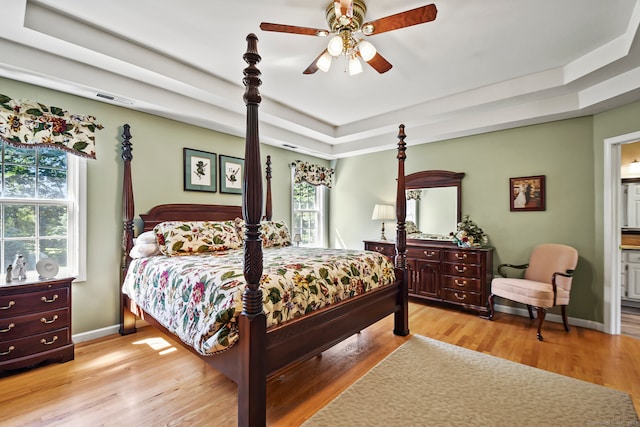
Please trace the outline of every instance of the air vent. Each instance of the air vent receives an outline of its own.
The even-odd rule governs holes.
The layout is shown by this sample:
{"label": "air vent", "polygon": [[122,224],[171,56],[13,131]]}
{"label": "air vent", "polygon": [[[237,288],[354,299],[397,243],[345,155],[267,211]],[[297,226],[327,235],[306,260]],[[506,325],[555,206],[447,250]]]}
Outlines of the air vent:
{"label": "air vent", "polygon": [[293,149],[297,149],[298,147],[292,145],[286,144],[281,145],[286,148]]}
{"label": "air vent", "polygon": [[96,96],[102,98],[110,100],[115,100],[115,97],[110,95],[99,93],[98,92]]}

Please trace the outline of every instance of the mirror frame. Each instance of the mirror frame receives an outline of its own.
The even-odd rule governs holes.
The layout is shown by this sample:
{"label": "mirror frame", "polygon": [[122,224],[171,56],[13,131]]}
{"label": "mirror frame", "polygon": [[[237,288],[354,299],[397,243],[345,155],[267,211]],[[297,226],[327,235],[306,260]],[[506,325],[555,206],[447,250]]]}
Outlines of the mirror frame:
{"label": "mirror frame", "polygon": [[455,187],[457,191],[457,223],[461,222],[462,218],[461,193],[461,182],[466,173],[441,170],[425,170],[410,174],[405,176],[405,189],[408,190],[426,188],[449,187]]}

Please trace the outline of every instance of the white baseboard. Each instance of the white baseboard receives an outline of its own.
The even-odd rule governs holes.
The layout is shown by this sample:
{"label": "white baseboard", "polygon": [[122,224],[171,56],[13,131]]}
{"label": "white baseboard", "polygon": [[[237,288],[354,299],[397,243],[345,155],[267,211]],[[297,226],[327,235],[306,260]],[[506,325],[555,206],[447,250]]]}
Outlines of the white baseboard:
{"label": "white baseboard", "polygon": [[[568,321],[570,325],[596,330],[601,332],[605,331],[603,323],[587,320],[569,317]],[[516,307],[495,304],[495,311],[518,315],[525,317],[529,317],[528,309]],[[545,321],[550,321],[558,323],[562,323],[562,316],[557,314],[548,313],[545,317]]]}
{"label": "white baseboard", "polygon": [[[74,343],[78,343],[93,340],[104,337],[109,335],[118,334],[120,325],[114,325],[99,329],[76,334],[72,335],[72,339]],[[146,321],[139,319],[136,322],[136,328],[139,328],[150,325]]]}

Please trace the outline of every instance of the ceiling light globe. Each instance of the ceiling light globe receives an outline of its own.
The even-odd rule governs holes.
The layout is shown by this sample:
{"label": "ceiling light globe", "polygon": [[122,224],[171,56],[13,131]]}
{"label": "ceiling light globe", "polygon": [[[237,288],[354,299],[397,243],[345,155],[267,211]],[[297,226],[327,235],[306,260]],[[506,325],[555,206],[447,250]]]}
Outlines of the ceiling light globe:
{"label": "ceiling light globe", "polygon": [[361,56],[364,60],[368,62],[369,61],[377,54],[376,48],[369,42],[364,40],[361,40],[358,45],[358,48]]}
{"label": "ceiling light globe", "polygon": [[350,77],[351,76],[361,73],[363,71],[362,66],[360,62],[357,57],[353,57],[349,59],[348,68]]}
{"label": "ceiling light globe", "polygon": [[330,55],[331,55],[335,57],[339,56],[342,52],[343,48],[343,43],[342,39],[340,35],[336,35],[329,41],[327,49]]}
{"label": "ceiling light globe", "polygon": [[320,70],[324,72],[328,72],[330,68],[332,61],[332,57],[328,52],[324,52],[317,61],[316,65]]}

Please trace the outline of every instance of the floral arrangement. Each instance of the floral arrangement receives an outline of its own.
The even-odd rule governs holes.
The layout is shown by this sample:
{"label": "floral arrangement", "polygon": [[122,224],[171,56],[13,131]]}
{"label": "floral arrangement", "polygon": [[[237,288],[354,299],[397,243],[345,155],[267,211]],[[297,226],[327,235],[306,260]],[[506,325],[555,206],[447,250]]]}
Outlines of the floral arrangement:
{"label": "floral arrangement", "polygon": [[458,223],[456,232],[451,232],[450,235],[452,240],[462,247],[481,247],[488,244],[488,238],[484,231],[475,222],[470,219],[469,215],[464,215],[462,222]]}

